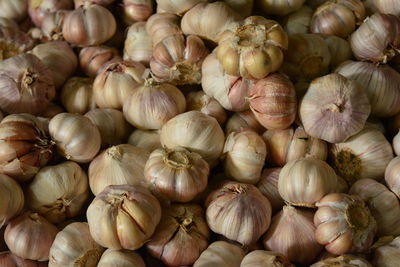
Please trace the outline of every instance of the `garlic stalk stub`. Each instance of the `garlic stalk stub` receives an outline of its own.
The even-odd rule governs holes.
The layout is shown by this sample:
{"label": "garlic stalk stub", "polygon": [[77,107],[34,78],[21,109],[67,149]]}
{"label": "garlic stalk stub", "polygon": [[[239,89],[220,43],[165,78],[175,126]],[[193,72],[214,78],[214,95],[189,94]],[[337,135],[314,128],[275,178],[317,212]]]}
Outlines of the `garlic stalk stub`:
{"label": "garlic stalk stub", "polygon": [[50,13],[46,13],[43,18],[43,21],[40,29],[41,29],[42,38],[45,39],[59,41],[65,40],[64,39],[62,31],[64,21],[66,14],[72,11],[68,10],[58,10],[58,11]]}
{"label": "garlic stalk stub", "polygon": [[2,204],[0,207],[0,228],[7,224],[9,220],[18,215],[22,210],[24,206],[25,201],[24,195],[22,190],[18,183],[11,178],[4,174],[0,174],[0,201]]}
{"label": "garlic stalk stub", "polygon": [[223,267],[240,267],[240,264],[245,254],[244,250],[240,247],[236,245],[229,243],[225,241],[217,241],[210,244],[206,250],[204,250],[194,264],[193,267],[212,267],[216,266]]}

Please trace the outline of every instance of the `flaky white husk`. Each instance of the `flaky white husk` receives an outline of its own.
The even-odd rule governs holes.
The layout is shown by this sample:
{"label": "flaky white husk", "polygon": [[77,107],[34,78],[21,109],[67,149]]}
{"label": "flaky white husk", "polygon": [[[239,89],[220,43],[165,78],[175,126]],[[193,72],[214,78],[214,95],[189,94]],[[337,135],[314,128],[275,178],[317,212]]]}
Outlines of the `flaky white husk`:
{"label": "flaky white husk", "polygon": [[140,254],[136,252],[126,250],[118,251],[107,249],[102,255],[99,262],[98,261],[97,267],[104,267],[115,266],[115,265],[119,267],[146,267],[145,263],[142,258]]}
{"label": "flaky white husk", "polygon": [[148,66],[151,59],[153,50],[152,47],[152,41],[149,35],[146,30],[146,22],[137,22],[130,26],[126,35],[125,44],[124,42],[123,59],[127,60],[140,62],[145,65]]}
{"label": "flaky white husk", "polygon": [[385,267],[394,267],[398,266],[400,259],[400,237],[396,237],[394,240],[389,243],[377,248],[374,253],[373,259],[372,261],[374,265],[374,266]]}
{"label": "flaky white husk", "polygon": [[0,210],[0,228],[8,222],[8,221],[21,212],[24,206],[24,195],[22,189],[16,181],[4,174],[0,174],[0,199],[1,203]]}
{"label": "flaky white husk", "polygon": [[217,266],[222,267],[239,267],[242,260],[245,255],[244,250],[240,247],[236,245],[229,243],[225,241],[217,241],[210,244],[206,250],[204,250],[194,264],[193,267],[213,267]]}

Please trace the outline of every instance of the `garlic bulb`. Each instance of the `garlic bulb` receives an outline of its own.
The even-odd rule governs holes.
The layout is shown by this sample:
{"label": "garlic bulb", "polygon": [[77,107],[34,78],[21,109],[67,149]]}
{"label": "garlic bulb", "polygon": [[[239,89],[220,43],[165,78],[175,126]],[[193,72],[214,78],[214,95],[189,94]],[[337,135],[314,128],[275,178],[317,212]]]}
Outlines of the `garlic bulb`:
{"label": "garlic bulb", "polygon": [[357,195],[365,201],[377,223],[377,236],[396,236],[400,235],[400,204],[395,194],[382,184],[372,179],[361,179],[354,183],[350,189],[349,194]]}
{"label": "garlic bulb", "polygon": [[124,41],[123,59],[127,61],[136,61],[148,66],[153,52],[152,45],[152,41],[149,35],[146,30],[146,22],[137,22],[130,26],[127,32],[125,42]]}
{"label": "garlic bulb", "polygon": [[124,101],[123,110],[123,114],[127,121],[136,127],[142,129],[160,129],[165,123],[179,114],[184,112],[186,108],[186,101],[182,92],[176,87],[167,83],[157,83],[151,78],[145,80],[144,86],[140,86]]}
{"label": "garlic bulb", "polygon": [[102,147],[105,147],[122,143],[126,141],[129,135],[132,130],[131,127],[125,119],[122,112],[118,110],[112,109],[92,109],[84,115],[91,120],[94,125],[96,125],[100,133]]}
{"label": "garlic bulb", "polygon": [[315,203],[328,194],[334,192],[337,187],[337,177],[334,170],[324,161],[312,157],[308,157],[288,162],[282,169],[279,175],[278,188],[280,195],[286,202],[296,206],[307,207],[315,207]]}
{"label": "garlic bulb", "polygon": [[342,255],[342,256],[331,258],[325,259],[317,262],[311,265],[310,267],[321,267],[340,266],[344,266],[365,267],[372,267],[372,265],[366,260],[360,257],[358,257],[350,255]]}
{"label": "garlic bulb", "polygon": [[209,166],[207,162],[201,158],[199,154],[192,152],[190,152],[184,148],[177,147],[173,149],[160,148],[153,151],[150,155],[144,169],[144,176],[149,188],[153,191],[156,196],[160,196],[175,202],[189,202],[206,188],[209,174]]}
{"label": "garlic bulb", "polygon": [[42,36],[40,37],[42,38],[50,40],[64,40],[63,34],[62,31],[64,20],[67,13],[72,12],[69,10],[58,10],[55,12],[49,13],[45,13],[44,18],[43,16],[43,21],[40,28]]}
{"label": "garlic bulb", "polygon": [[99,151],[101,144],[101,137],[98,128],[87,118],[81,115],[68,113],[60,113],[51,119],[49,125],[49,131],[52,138],[56,144],[58,150],[66,159],[82,163],[91,161]]}
{"label": "garlic bulb", "polygon": [[371,107],[369,103],[368,98],[363,88],[354,81],[347,78],[339,74],[333,73],[313,80],[308,90],[300,102],[299,115],[305,130],[310,136],[324,140],[331,143],[337,143],[342,142],[351,136],[359,132],[364,126],[366,120],[370,113]]}
{"label": "garlic bulb", "polygon": [[400,260],[400,237],[396,237],[394,240],[389,243],[379,247],[375,250],[373,258],[373,262],[374,266],[389,267],[393,267],[397,266]]}
{"label": "garlic bulb", "polygon": [[91,110],[96,108],[96,104],[95,99],[93,95],[93,79],[85,77],[73,77],[68,79],[64,85],[61,91],[61,102],[66,109],[70,113],[76,113],[82,115]]}
{"label": "garlic bulb", "polygon": [[264,78],[269,74],[279,69],[283,60],[283,50],[288,49],[288,38],[282,27],[275,21],[266,19],[260,16],[252,16],[247,18],[237,26],[227,30],[220,35],[218,46],[216,50],[216,54],[218,59],[226,73],[233,76],[240,76],[246,79],[250,79],[255,80]]}
{"label": "garlic bulb", "polygon": [[313,12],[313,9],[308,6],[304,5],[296,11],[288,15],[283,26],[288,35],[299,34],[305,34],[309,32],[309,27],[310,25]]}
{"label": "garlic bulb", "polygon": [[150,255],[161,260],[169,266],[184,266],[193,264],[199,257],[202,251],[206,249],[208,245],[208,240],[210,235],[210,231],[205,220],[202,207],[194,204],[175,204],[168,208],[164,209],[162,219],[150,241],[146,243],[146,248]]}
{"label": "garlic bulb", "polygon": [[28,0],[28,13],[32,21],[37,27],[41,27],[45,14],[55,12],[59,10],[66,10],[73,9],[74,3],[73,5],[73,0],[43,0],[39,1],[33,0]]}
{"label": "garlic bulb", "polygon": [[105,150],[95,158],[92,161],[89,166],[88,174],[90,187],[94,195],[99,195],[108,185],[135,185],[144,184],[144,168],[150,153],[144,149],[127,144],[122,144],[108,148]]}
{"label": "garlic bulb", "polygon": [[228,29],[237,23],[242,18],[225,3],[220,1],[212,3],[200,3],[195,6],[185,13],[182,19],[181,23],[181,27],[184,34],[189,35],[197,35],[204,39],[209,40],[217,44],[221,35],[226,29]]}
{"label": "garlic bulb", "polygon": [[295,89],[291,81],[286,77],[280,74],[272,74],[252,84],[248,93],[250,108],[261,125],[268,129],[286,129],[293,123],[296,117],[297,109],[297,101]]}
{"label": "garlic bulb", "polygon": [[197,4],[203,2],[207,2],[207,0],[188,0],[184,1],[174,0],[157,0],[157,8],[161,8],[164,12],[168,13],[172,13],[178,15],[182,15],[185,13]]}
{"label": "garlic bulb", "polygon": [[96,266],[104,250],[104,249],[93,240],[90,234],[88,224],[83,222],[76,222],[67,225],[64,229],[57,234],[53,243],[50,249],[49,258],[49,267],[57,267],[80,266]]}
{"label": "garlic bulb", "polygon": [[199,154],[209,163],[211,168],[215,166],[223,150],[225,136],[218,122],[214,118],[197,111],[188,111],[190,112],[183,113],[176,116],[163,125],[161,129],[160,136],[161,144],[169,149],[179,146],[183,147],[191,151]]}
{"label": "garlic bulb", "polygon": [[90,47],[86,47],[81,50],[79,54],[79,58],[80,66],[86,75],[94,78],[98,73],[102,71],[104,67],[111,63],[122,61],[118,54],[117,50],[113,48],[105,46],[92,46]]}
{"label": "garlic bulb", "polygon": [[223,0],[226,4],[243,17],[246,17],[251,15],[255,1],[253,0]]}
{"label": "garlic bulb", "polygon": [[202,80],[201,82],[203,90],[207,95],[215,99],[226,109],[230,111],[243,111],[248,109],[248,103],[246,99],[249,88],[253,81],[240,78],[242,77],[233,76],[226,74],[223,67],[220,62],[219,62],[215,53],[212,53],[205,58],[202,67]]}
{"label": "garlic bulb", "polygon": [[47,262],[43,262],[28,260],[22,258],[15,255],[10,252],[0,252],[0,264],[1,266],[12,267],[47,267]]}
{"label": "garlic bulb", "polygon": [[119,185],[113,185],[105,188],[93,201],[89,206],[87,210],[87,218],[91,235],[96,242],[101,246],[115,250],[127,249],[132,250],[138,249],[146,243],[153,234],[161,218],[161,208],[158,201],[148,190],[141,186]]}
{"label": "garlic bulb", "polygon": [[155,149],[160,148],[162,147],[160,139],[160,135],[159,131],[155,130],[147,130],[135,129],[131,134],[128,139],[128,143],[137,147],[146,149],[150,152],[154,151]]}
{"label": "garlic bulb", "polygon": [[217,241],[210,244],[206,250],[204,250],[194,264],[193,267],[212,267],[216,266],[223,267],[239,267],[242,260],[245,255],[245,253],[242,248],[236,245],[229,243],[225,241]]}
{"label": "garlic bulb", "polygon": [[271,204],[272,210],[275,212],[280,210],[284,205],[284,201],[279,193],[278,189],[278,185],[279,177],[281,170],[281,168],[271,168],[269,169],[264,169],[261,174],[260,179],[256,186],[265,197],[267,197]]}
{"label": "garlic bulb", "polygon": [[327,44],[321,36],[316,34],[294,34],[289,36],[289,45],[284,55],[284,62],[280,70],[296,81],[304,79],[309,80],[321,76],[327,72],[331,59],[329,49]]}
{"label": "garlic bulb", "polygon": [[142,258],[138,253],[131,251],[118,251],[107,249],[102,255],[99,262],[98,261],[97,267],[108,267],[112,266],[125,267],[146,267],[145,263]]}
{"label": "garlic bulb", "polygon": [[243,259],[239,267],[267,266],[294,267],[287,258],[283,255],[279,253],[270,251],[259,250],[255,250],[246,255]]}
{"label": "garlic bulb", "polygon": [[32,37],[24,32],[20,30],[18,24],[12,20],[0,17],[0,20],[4,20],[0,24],[0,60],[8,59],[19,54],[27,51],[34,46],[34,41]]}
{"label": "garlic bulb", "polygon": [[98,45],[105,42],[111,38],[116,31],[116,22],[112,13],[102,6],[94,4],[87,4],[77,8],[73,11],[66,14],[64,20],[62,32],[65,40],[72,44],[83,47],[87,46]]}
{"label": "garlic bulb", "polygon": [[68,161],[57,165],[45,167],[38,172],[33,180],[29,185],[26,192],[27,206],[32,210],[40,214],[50,222],[55,223],[59,223],[77,215],[78,215],[89,196],[88,183],[88,179],[86,173],[74,162]]}
{"label": "garlic bulb", "polygon": [[94,81],[93,87],[96,104],[101,108],[110,108],[121,109],[126,98],[137,88],[144,83],[145,66],[138,62],[125,61],[108,64],[97,76]]}
{"label": "garlic bulb", "polygon": [[328,46],[331,60],[330,61],[330,67],[333,68],[346,61],[351,59],[353,55],[349,42],[346,40],[341,38],[334,35],[330,35],[325,37],[325,39],[324,39]]}
{"label": "garlic bulb", "polygon": [[380,117],[387,117],[395,115],[400,112],[400,74],[388,65],[378,65],[366,62],[350,61],[346,61],[334,71],[350,79],[354,80],[365,89],[371,105],[371,114]]}
{"label": "garlic bulb", "polygon": [[219,188],[208,195],[205,205],[207,207],[206,214],[207,223],[212,231],[244,245],[249,245],[255,243],[260,237],[267,230],[270,225],[271,219],[271,205],[268,199],[253,185],[229,181],[222,184]]}
{"label": "garlic bulb", "polygon": [[340,255],[351,252],[367,252],[372,244],[374,236],[376,232],[377,224],[375,220],[372,216],[368,208],[360,197],[353,195],[335,193],[324,196],[317,204],[318,209],[314,217],[314,223],[316,227],[315,237],[319,244],[324,245],[326,250],[331,253],[336,255]]}
{"label": "garlic bulb", "polygon": [[375,13],[364,21],[360,26],[351,36],[349,41],[354,54],[357,59],[365,61],[367,60],[376,63],[382,62],[385,63],[398,53],[395,50],[399,48],[400,22],[400,18],[393,16],[395,15]]}
{"label": "garlic bulb", "polygon": [[215,118],[222,126],[226,120],[227,115],[223,107],[213,98],[205,94],[201,89],[200,91],[190,92],[186,97],[187,111],[196,110],[200,111],[205,114]]}
{"label": "garlic bulb", "polygon": [[259,4],[262,9],[266,14],[273,15],[277,15],[281,16],[286,15],[293,12],[297,10],[302,6],[305,1],[306,0],[261,0]]}
{"label": "garlic bulb", "polygon": [[9,222],[6,228],[4,235],[5,240],[8,247],[12,253],[24,259],[43,261],[47,261],[49,258],[49,251],[52,244],[58,231],[58,229],[44,218],[36,213],[27,212]]}
{"label": "garlic bulb", "polygon": [[225,126],[225,131],[227,136],[228,135],[232,132],[237,131],[243,128],[244,129],[248,128],[251,129],[260,134],[265,131],[265,128],[258,122],[253,113],[250,109],[245,111],[239,112],[234,113],[228,120]]}
{"label": "garlic bulb", "polygon": [[128,24],[132,24],[137,21],[145,21],[152,15],[153,11],[153,0],[123,0],[122,3],[123,17],[124,21]]}
{"label": "garlic bulb", "polygon": [[392,14],[398,16],[400,16],[400,7],[397,2],[396,0],[372,0],[373,5],[375,6],[380,13],[388,14]]}
{"label": "garlic bulb", "polygon": [[27,13],[28,3],[26,0],[8,0],[4,1],[1,1],[0,6],[0,17],[2,17],[19,21],[26,17]]}
{"label": "garlic bulb", "polygon": [[336,1],[328,1],[323,4],[317,8],[313,15],[310,27],[311,33],[318,33],[326,35],[335,35],[340,37],[345,38],[353,32],[355,31],[357,25],[361,24],[364,19],[366,15],[365,9],[363,4],[361,0],[338,0]]}
{"label": "garlic bulb", "polygon": [[0,172],[8,175],[19,182],[28,181],[38,172],[40,168],[46,165],[53,155],[54,143],[49,136],[47,123],[32,115],[28,114],[17,114],[7,116],[0,122]]}
{"label": "garlic bulb", "polygon": [[287,163],[294,160],[311,156],[321,160],[326,160],[328,155],[328,147],[325,141],[309,136],[301,126],[295,128],[294,126],[284,130],[268,130],[263,134],[263,138],[266,142],[268,154],[267,157],[267,161],[270,165],[283,167]]}
{"label": "garlic bulb", "polygon": [[385,181],[390,190],[394,193],[395,193],[398,198],[400,198],[400,175],[399,177],[400,171],[400,157],[395,157],[395,158],[391,160],[386,168],[385,173]]}
{"label": "garlic bulb", "polygon": [[322,250],[322,246],[318,244],[314,236],[315,228],[313,221],[314,212],[307,210],[297,209],[291,206],[284,206],[282,210],[272,218],[271,226],[263,238],[263,243],[266,249],[280,253],[287,257],[290,261],[305,264],[311,263]]}
{"label": "garlic bulb", "polygon": [[248,129],[243,129],[231,133],[227,136],[223,152],[224,164],[224,169],[227,176],[232,178],[237,181],[245,183],[254,184],[259,181],[262,169],[264,165],[267,152],[266,146],[264,141],[255,131]]}
{"label": "garlic bulb", "polygon": [[180,28],[180,17],[174,14],[166,13],[156,13],[150,17],[146,23],[146,29],[152,41],[153,46],[157,45],[162,40],[169,36],[182,34],[182,30]]}
{"label": "garlic bulb", "polygon": [[365,128],[365,129],[343,142],[331,145],[329,151],[331,164],[335,171],[339,175],[352,185],[356,180],[366,178],[378,180],[383,178],[386,167],[393,158],[393,152],[390,144],[382,133],[378,130],[370,128]]}
{"label": "garlic bulb", "polygon": [[45,110],[55,95],[55,90],[51,72],[41,60],[35,55],[24,53],[2,61],[0,61],[0,92],[0,109],[8,113],[26,113],[37,114]]}
{"label": "garlic bulb", "polygon": [[0,201],[2,204],[0,207],[0,228],[7,224],[9,220],[16,216],[20,214],[24,206],[24,194],[21,188],[18,183],[11,178],[6,175],[0,173]]}

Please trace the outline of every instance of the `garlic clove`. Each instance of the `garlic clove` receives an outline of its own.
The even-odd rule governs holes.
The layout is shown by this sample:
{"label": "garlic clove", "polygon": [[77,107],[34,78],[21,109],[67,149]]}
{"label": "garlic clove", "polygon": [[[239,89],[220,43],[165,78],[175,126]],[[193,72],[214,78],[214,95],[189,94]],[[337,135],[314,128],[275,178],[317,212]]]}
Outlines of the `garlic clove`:
{"label": "garlic clove", "polygon": [[61,93],[61,101],[63,105],[69,113],[77,113],[82,115],[91,110],[96,108],[96,104],[95,99],[93,93],[93,79],[89,78],[77,77],[73,77],[68,79],[62,88]]}
{"label": "garlic clove", "polygon": [[227,121],[225,127],[225,131],[226,135],[228,135],[232,132],[237,131],[241,129],[247,129],[245,128],[251,129],[260,134],[265,131],[265,128],[258,122],[253,113],[250,109],[245,111],[239,112],[233,114]]}
{"label": "garlic clove", "polygon": [[399,170],[400,164],[400,157],[396,157],[390,161],[386,168],[385,173],[385,181],[391,191],[396,194],[397,197],[400,198],[400,178],[399,173],[400,175],[400,168]]}
{"label": "garlic clove", "polygon": [[125,42],[124,41],[123,59],[127,61],[136,61],[148,66],[151,59],[153,50],[152,47],[152,41],[150,36],[146,30],[146,22],[137,22],[130,26],[127,32]]}
{"label": "garlic clove", "polygon": [[112,63],[122,61],[118,54],[117,50],[113,48],[105,46],[89,46],[91,47],[86,47],[81,50],[79,54],[79,59],[80,67],[83,69],[84,73],[90,77],[94,77],[103,70],[103,68]]}
{"label": "garlic clove", "polygon": [[180,28],[180,17],[174,14],[168,13],[156,13],[150,17],[146,23],[146,29],[152,41],[153,46],[157,45],[161,41],[167,37],[178,34],[182,34],[182,30]]}
{"label": "garlic clove", "polygon": [[152,152],[156,149],[161,148],[160,134],[158,130],[147,130],[135,129],[131,134],[128,139],[128,144],[134,145],[134,146],[146,149],[148,152]]}

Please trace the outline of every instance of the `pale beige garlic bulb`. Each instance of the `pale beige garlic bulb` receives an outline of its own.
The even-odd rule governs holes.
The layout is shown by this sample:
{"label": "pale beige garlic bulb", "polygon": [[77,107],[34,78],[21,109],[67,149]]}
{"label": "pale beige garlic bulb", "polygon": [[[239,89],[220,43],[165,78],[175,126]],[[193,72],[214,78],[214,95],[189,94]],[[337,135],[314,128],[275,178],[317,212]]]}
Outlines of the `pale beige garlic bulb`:
{"label": "pale beige garlic bulb", "polygon": [[8,18],[14,20],[19,21],[23,19],[27,16],[28,3],[27,0],[7,0],[5,1],[1,1],[0,6],[0,17]]}
{"label": "pale beige garlic bulb", "polygon": [[334,170],[325,162],[319,159],[312,157],[305,157],[307,158],[302,158],[288,162],[282,169],[279,175],[278,188],[281,197],[289,204],[302,207],[315,207],[316,203],[326,195],[335,192],[337,185],[337,177]]}
{"label": "pale beige garlic bulb", "polygon": [[68,79],[62,88],[60,98],[61,96],[61,102],[67,111],[71,113],[81,114],[82,115],[91,110],[96,108],[96,102],[93,93],[93,79],[86,77],[73,77]]}
{"label": "pale beige garlic bulb", "polygon": [[400,16],[400,7],[397,1],[395,0],[372,0],[372,3],[377,9],[380,13],[388,14],[392,14],[398,16]]}
{"label": "pale beige garlic bulb", "polygon": [[313,9],[306,5],[303,5],[301,8],[290,14],[286,17],[285,18],[283,25],[285,31],[286,31],[288,35],[309,33],[309,27],[311,22],[311,18],[313,13]]}
{"label": "pale beige garlic bulb", "polygon": [[28,0],[28,13],[31,19],[35,26],[40,27],[41,27],[44,18],[46,14],[51,13],[53,13],[59,10],[66,10],[73,9],[74,5],[73,0],[42,0],[38,1],[34,0]]}
{"label": "pale beige garlic bulb", "polygon": [[154,10],[153,4],[154,0],[123,0],[122,3],[122,9],[123,13],[122,14],[124,21],[128,24],[133,24],[134,22],[141,21],[146,21],[153,13],[153,8]]}
{"label": "pale beige garlic bulb", "polygon": [[156,195],[174,202],[189,202],[205,189],[207,185],[209,173],[209,165],[200,155],[194,152],[191,152],[184,148],[178,147],[172,149],[160,148],[153,151],[150,155],[144,169],[144,174],[145,180],[148,185],[150,190]]}
{"label": "pale beige garlic bulb", "polygon": [[67,159],[81,163],[85,163],[91,161],[96,155],[100,149],[101,143],[101,137],[98,128],[87,118],[81,115],[68,113],[60,113],[51,119],[49,125],[49,131],[53,141],[55,142],[59,152]]}
{"label": "pale beige garlic bulb", "polygon": [[75,216],[79,214],[89,196],[89,192],[88,179],[86,174],[79,165],[71,161],[67,161],[56,165],[46,167],[40,170],[29,185],[26,191],[27,205],[30,209],[38,213],[44,217],[49,221],[53,223],[59,223]]}
{"label": "pale beige garlic bulb", "polygon": [[48,266],[47,262],[42,262],[24,259],[15,255],[8,251],[3,251],[5,252],[0,252],[0,264],[1,266],[12,267],[46,267]]}
{"label": "pale beige garlic bulb", "polygon": [[204,212],[201,206],[193,204],[175,204],[164,209],[162,219],[150,241],[146,243],[146,248],[150,255],[162,261],[169,266],[184,266],[193,264],[199,257],[202,251],[206,249],[208,245],[208,240],[210,236],[210,231],[204,217]]}
{"label": "pale beige garlic bulb", "polygon": [[20,214],[24,206],[25,201],[24,194],[19,184],[14,180],[8,176],[4,174],[0,174],[0,202],[2,203],[0,207],[0,228],[7,224],[9,220],[16,216]]}
{"label": "pale beige garlic bulb", "polygon": [[105,150],[92,160],[89,166],[88,174],[90,187],[94,195],[99,195],[108,185],[137,185],[144,184],[144,168],[150,153],[145,149],[128,144],[121,144],[109,148]]}
{"label": "pale beige garlic bulb", "polygon": [[239,76],[248,79],[261,79],[273,72],[279,69],[283,60],[283,50],[288,49],[288,38],[282,27],[275,21],[266,19],[260,16],[252,16],[247,18],[237,26],[227,30],[221,34],[216,51],[217,58],[222,65],[226,73],[233,76]]}
{"label": "pale beige garlic bulb", "polygon": [[260,134],[262,134],[265,130],[265,128],[259,123],[251,110],[245,110],[247,111],[238,112],[234,113],[227,121],[225,127],[225,131],[227,136],[228,135],[232,132],[242,129],[246,129],[247,128],[251,129]]}
{"label": "pale beige garlic bulb", "polygon": [[157,0],[157,8],[161,8],[164,12],[179,15],[181,16],[197,4],[203,2],[207,2],[207,0],[188,0],[184,1],[178,0]]}
{"label": "pale beige garlic bulb", "polygon": [[200,91],[196,91],[188,93],[186,96],[187,111],[196,110],[200,111],[205,114],[215,118],[221,126],[225,123],[227,116],[226,112],[222,106],[218,101],[211,97],[205,94],[201,89]]}
{"label": "pale beige garlic bulb", "polygon": [[255,1],[253,0],[223,0],[223,2],[227,4],[230,7],[236,12],[243,17],[246,17],[251,15]]}
{"label": "pale beige garlic bulb", "polygon": [[400,157],[396,157],[390,161],[386,168],[385,173],[385,181],[389,189],[394,193],[395,193],[398,198],[400,198]]}
{"label": "pale beige garlic bulb", "polygon": [[292,267],[294,267],[294,266],[287,258],[287,257],[280,253],[271,251],[259,250],[254,250],[245,256],[242,261],[240,267],[266,266]]}
{"label": "pale beige garlic bulb", "polygon": [[102,255],[104,249],[94,241],[90,234],[89,228],[87,222],[75,222],[69,224],[57,234],[53,243],[50,249],[49,258],[49,267],[58,267],[81,266],[88,266],[86,267],[96,266]]}
{"label": "pale beige garlic bulb", "polygon": [[177,115],[183,113],[186,109],[186,102],[185,97],[179,89],[173,85],[166,83],[158,83],[152,77],[145,80],[144,85],[140,86],[124,101],[123,112],[125,119],[131,124],[138,128],[150,130],[159,129],[168,121]]}
{"label": "pale beige garlic bulb", "polygon": [[350,45],[348,41],[344,39],[334,35],[328,35],[330,36],[325,36],[324,39],[328,46],[331,59],[330,62],[330,68],[334,68],[336,67],[347,60],[350,60],[353,56],[353,54]]}
{"label": "pale beige garlic bulb", "polygon": [[150,152],[154,151],[154,150],[162,147],[160,139],[160,134],[158,130],[147,130],[135,129],[130,135],[128,139],[128,143],[137,147],[146,149]]}
{"label": "pale beige garlic bulb", "polygon": [[263,238],[263,244],[266,249],[280,253],[287,257],[292,262],[304,264],[311,264],[321,251],[322,251],[323,247],[317,243],[314,235],[315,231],[315,227],[313,221],[314,212],[310,210],[300,209],[290,206],[284,206],[282,210],[272,218],[271,226]]}
{"label": "pale beige garlic bulb", "polygon": [[101,108],[109,108],[122,109],[123,104],[127,97],[131,94],[140,86],[144,83],[145,66],[139,62],[125,61],[120,62],[115,62],[107,65],[96,77],[93,84],[94,96],[96,100],[96,104]]}
{"label": "pale beige garlic bulb", "polygon": [[146,267],[145,263],[139,253],[132,251],[124,250],[118,251],[107,249],[102,255],[99,262],[97,263],[97,267],[108,267],[112,266],[125,267]]}
{"label": "pale beige garlic bulb", "polygon": [[324,267],[337,266],[368,267],[372,267],[371,263],[369,262],[365,259],[364,258],[351,255],[341,255],[343,256],[334,257],[321,260],[311,265],[310,267]]}
{"label": "pale beige garlic bulb", "polygon": [[64,20],[67,13],[72,12],[69,10],[59,10],[50,13],[46,13],[43,18],[43,21],[40,28],[41,32],[40,33],[40,39],[49,40],[59,41],[64,40],[63,34],[62,31]]}
{"label": "pale beige garlic bulb", "polygon": [[286,15],[293,12],[297,10],[302,6],[305,1],[306,0],[261,0],[260,2],[259,0],[259,5],[266,14],[271,15],[276,15],[281,16]]}
{"label": "pale beige garlic bulb", "polygon": [[194,264],[193,267],[212,267],[216,266],[223,267],[239,267],[242,260],[245,255],[245,251],[239,246],[225,241],[217,241],[210,244],[207,249],[202,252],[199,257]]}
{"label": "pale beige garlic bulb", "polygon": [[363,199],[369,208],[370,212],[377,222],[377,236],[396,236],[400,235],[400,204],[395,194],[390,191],[386,186],[372,179],[361,179],[354,183],[350,189],[349,194],[357,195]]}
{"label": "pale beige garlic bulb", "polygon": [[384,177],[385,170],[390,161],[393,159],[393,152],[390,144],[382,133],[378,130],[370,128],[365,128],[365,129],[341,143],[331,144],[329,150],[329,156],[331,165],[335,170],[337,174],[343,178],[350,184],[354,183],[356,180],[366,178],[378,180]]}
{"label": "pale beige garlic bulb", "polygon": [[132,250],[138,249],[148,242],[160,220],[161,216],[161,207],[158,201],[148,190],[141,186],[121,185],[113,185],[105,188],[92,202],[89,206],[87,212],[87,218],[91,235],[96,242],[101,246],[115,250],[127,249]]}
{"label": "pale beige garlic bulb", "polygon": [[226,110],[233,111],[243,111],[249,108],[247,97],[249,89],[253,81],[244,79],[240,77],[230,75],[225,72],[223,67],[217,58],[216,53],[212,53],[205,58],[202,67],[202,79],[201,83],[203,91],[209,96],[212,97],[220,103]]}
{"label": "pale beige garlic bulb", "polygon": [[300,127],[291,127],[284,130],[268,130],[262,135],[267,145],[268,154],[266,159],[267,163],[273,166],[278,166],[282,167],[290,161],[311,156],[321,160],[326,160],[328,155],[328,146],[326,142],[320,139],[312,137],[306,133],[303,127],[299,126]]}
{"label": "pale beige garlic bulb", "polygon": [[126,36],[125,43],[124,41],[123,59],[127,61],[136,61],[148,66],[150,62],[152,55],[153,51],[152,46],[152,41],[150,36],[146,30],[146,22],[138,22],[131,25],[128,29]]}
{"label": "pale beige garlic bulb", "polygon": [[281,168],[270,168],[268,169],[264,169],[261,174],[259,182],[256,185],[257,187],[264,196],[267,197],[271,204],[271,205],[273,212],[276,212],[280,210],[284,205],[284,201],[279,193],[278,189],[278,185],[279,177],[281,170]]}
{"label": "pale beige garlic bulb", "polygon": [[310,85],[306,93],[300,102],[299,112],[300,118],[305,130],[310,136],[324,140],[331,143],[337,143],[342,142],[351,136],[359,132],[364,126],[366,120],[370,113],[371,107],[367,96],[363,87],[354,81],[347,78],[339,74],[333,73],[313,80]]}
{"label": "pale beige garlic bulb", "polygon": [[265,159],[267,155],[266,145],[262,137],[252,130],[250,129],[243,129],[231,133],[227,136],[222,156],[224,160],[224,171],[227,176],[237,181],[245,183],[254,184],[259,181],[262,169],[265,163]]}
{"label": "pale beige garlic bulb", "polygon": [[326,250],[331,253],[337,255],[348,253],[368,252],[372,243],[377,228],[377,224],[363,200],[359,196],[334,193],[325,196],[316,204],[318,209],[314,217],[314,223],[316,227],[315,237],[319,244],[324,245]]}
{"label": "pale beige garlic bulb", "polygon": [[101,72],[104,67],[111,63],[122,61],[116,49],[111,47],[103,46],[89,46],[91,47],[86,47],[81,50],[79,54],[79,60],[80,66],[84,73],[90,77],[94,78],[100,72]]}
{"label": "pale beige garlic bulb", "polygon": [[374,251],[372,263],[376,266],[385,267],[396,267],[398,264],[400,260],[400,237],[396,237],[389,243],[379,247]]}
{"label": "pale beige garlic bulb", "polygon": [[206,217],[208,225],[213,232],[220,234],[243,245],[249,245],[255,243],[267,230],[270,225],[271,219],[271,205],[269,201],[254,185],[229,181],[223,183],[220,187],[209,194],[205,203],[206,209]]}
{"label": "pale beige garlic bulb", "polygon": [[161,41],[167,37],[178,34],[178,35],[183,33],[180,27],[180,17],[174,14],[168,13],[156,13],[150,17],[146,23],[146,29],[152,41],[153,46],[157,45]]}
{"label": "pale beige garlic bulb", "polygon": [[17,217],[8,223],[4,235],[5,240],[8,247],[12,253],[24,259],[43,261],[47,261],[49,258],[49,254],[50,248],[58,232],[58,229],[44,218],[36,213],[26,212],[26,213]]}

